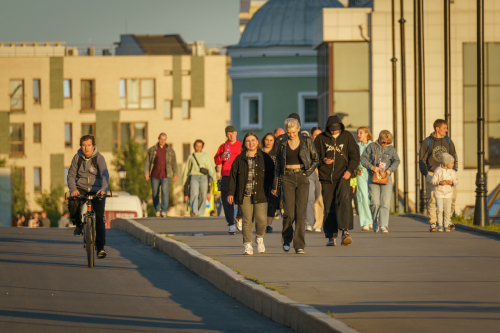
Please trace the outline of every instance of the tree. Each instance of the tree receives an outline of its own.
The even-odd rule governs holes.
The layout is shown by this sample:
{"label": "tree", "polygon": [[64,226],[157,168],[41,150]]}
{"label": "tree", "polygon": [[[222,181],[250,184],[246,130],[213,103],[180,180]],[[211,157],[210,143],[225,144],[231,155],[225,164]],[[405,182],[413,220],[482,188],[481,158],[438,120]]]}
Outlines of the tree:
{"label": "tree", "polygon": [[24,179],[24,169],[20,168],[12,167],[11,172],[11,194],[12,206],[11,213],[13,218],[18,215],[22,215],[29,214],[29,210],[28,206],[27,197],[25,192]]}
{"label": "tree", "polygon": [[43,210],[47,212],[47,216],[51,222],[51,227],[57,227],[58,220],[62,214],[63,210],[64,189],[61,185],[57,187],[53,188],[49,191],[45,191],[39,196],[35,200],[38,205],[42,207]]}

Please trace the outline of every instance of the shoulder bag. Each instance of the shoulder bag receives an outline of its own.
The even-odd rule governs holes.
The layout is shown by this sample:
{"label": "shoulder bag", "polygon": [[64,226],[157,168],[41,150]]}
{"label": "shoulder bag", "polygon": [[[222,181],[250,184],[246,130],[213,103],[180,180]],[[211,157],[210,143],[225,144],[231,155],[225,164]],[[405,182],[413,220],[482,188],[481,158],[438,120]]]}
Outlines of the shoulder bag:
{"label": "shoulder bag", "polygon": [[[372,178],[372,182],[376,184],[384,185],[388,185],[389,181],[389,175],[384,176],[386,177],[381,177],[379,172],[373,172]],[[372,143],[374,144],[375,152],[375,166],[377,163],[377,152],[376,143]]]}
{"label": "shoulder bag", "polygon": [[195,156],[193,152],[193,156],[199,168],[201,173],[205,175],[208,175],[209,173],[208,169],[200,167],[200,165],[198,161],[197,160],[196,156]]}

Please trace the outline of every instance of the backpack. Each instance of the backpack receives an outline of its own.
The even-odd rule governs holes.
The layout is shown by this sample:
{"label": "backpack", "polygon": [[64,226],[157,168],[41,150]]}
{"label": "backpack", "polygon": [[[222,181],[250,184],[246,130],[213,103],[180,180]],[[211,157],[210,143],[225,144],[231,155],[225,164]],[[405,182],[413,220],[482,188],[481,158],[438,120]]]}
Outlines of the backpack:
{"label": "backpack", "polygon": [[[92,158],[92,164],[96,167],[97,171],[98,174],[99,172],[99,167],[97,161],[97,155],[93,157]],[[82,156],[80,154],[79,157],[77,167],[77,173],[79,169],[84,160]]]}

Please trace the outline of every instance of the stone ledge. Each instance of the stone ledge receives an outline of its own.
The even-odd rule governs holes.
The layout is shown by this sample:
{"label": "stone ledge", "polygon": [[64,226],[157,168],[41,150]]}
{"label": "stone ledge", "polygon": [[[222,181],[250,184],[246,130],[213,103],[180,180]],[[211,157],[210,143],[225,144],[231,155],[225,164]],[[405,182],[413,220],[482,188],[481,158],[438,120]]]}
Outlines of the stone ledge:
{"label": "stone ledge", "polygon": [[175,259],[192,271],[209,282],[222,291],[226,293],[255,311],[262,314],[276,322],[302,333],[321,333],[325,332],[346,333],[359,333],[340,321],[321,312],[309,305],[296,302],[280,294],[252,281],[248,280],[225,265],[207,256],[203,255],[186,244],[177,241],[159,234],[131,219],[116,219],[111,221],[111,227],[127,232],[145,244],[151,246]]}

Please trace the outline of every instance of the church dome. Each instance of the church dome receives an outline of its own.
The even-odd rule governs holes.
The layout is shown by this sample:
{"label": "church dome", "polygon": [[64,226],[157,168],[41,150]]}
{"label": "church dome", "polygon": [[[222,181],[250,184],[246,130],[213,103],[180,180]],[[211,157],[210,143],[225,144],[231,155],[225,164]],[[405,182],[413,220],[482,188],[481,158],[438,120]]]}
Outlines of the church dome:
{"label": "church dome", "polygon": [[336,0],[270,0],[256,12],[246,26],[239,43],[233,47],[257,47],[280,46],[307,46],[312,45],[312,22],[314,17],[325,7],[336,7],[343,8],[344,6]]}

